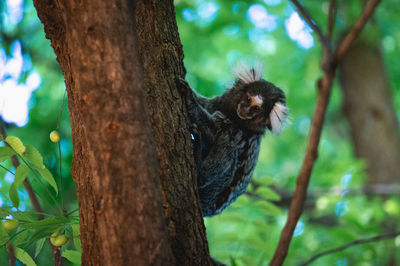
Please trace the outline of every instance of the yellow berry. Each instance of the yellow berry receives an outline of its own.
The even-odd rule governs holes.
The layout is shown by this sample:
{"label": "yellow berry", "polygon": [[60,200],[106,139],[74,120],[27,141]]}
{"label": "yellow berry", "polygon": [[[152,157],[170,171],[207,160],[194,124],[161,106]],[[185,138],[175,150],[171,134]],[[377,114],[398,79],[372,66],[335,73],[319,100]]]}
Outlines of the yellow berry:
{"label": "yellow berry", "polygon": [[55,130],[53,130],[50,134],[50,139],[52,142],[57,143],[60,141],[60,137],[59,133]]}
{"label": "yellow berry", "polygon": [[51,243],[55,246],[61,246],[65,244],[68,240],[68,237],[64,235],[60,235],[56,237],[51,237],[50,242],[51,240]]}
{"label": "yellow berry", "polygon": [[3,228],[7,230],[13,230],[17,228],[19,223],[18,222],[17,220],[12,219],[10,220],[5,220],[3,223]]}

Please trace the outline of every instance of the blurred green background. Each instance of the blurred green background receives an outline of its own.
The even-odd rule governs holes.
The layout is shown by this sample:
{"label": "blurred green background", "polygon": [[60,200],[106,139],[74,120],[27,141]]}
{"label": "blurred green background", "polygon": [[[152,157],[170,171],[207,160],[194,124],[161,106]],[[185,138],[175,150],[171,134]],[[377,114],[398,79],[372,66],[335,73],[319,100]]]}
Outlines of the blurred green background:
{"label": "blurred green background", "polygon": [[[286,91],[291,123],[279,138],[267,133],[263,139],[259,161],[254,176],[254,181],[243,196],[218,216],[205,219],[210,250],[213,257],[229,265],[268,265],[277,244],[304,154],[316,97],[316,82],[320,75],[321,48],[316,37],[300,18],[289,1],[274,0],[234,1],[176,0],[175,5],[179,31],[184,50],[188,82],[200,93],[209,97],[221,94],[232,81],[231,68],[239,58],[250,61],[259,58],[265,63],[264,77]],[[59,159],[57,145],[49,141],[48,133],[57,127],[61,106],[65,103],[60,126],[63,173],[62,191],[57,198],[59,205],[63,196],[66,211],[73,211],[77,206],[75,185],[69,170],[72,158],[72,148],[67,103],[63,98],[65,87],[62,75],[49,41],[45,38],[44,31],[31,1],[27,0],[1,0],[0,39],[0,122],[9,135],[18,136],[23,142],[32,144],[42,153],[45,165],[51,170],[57,182],[61,184],[58,168]],[[285,265],[297,265],[319,252],[361,238],[368,237],[399,229],[400,206],[398,192],[384,197],[363,193],[362,188],[370,180],[365,171],[365,162],[355,158],[347,120],[342,108],[342,94],[337,81],[334,86],[319,150],[319,157],[312,175],[305,211],[297,226]],[[398,26],[400,7],[397,0],[385,0],[379,7],[371,25],[365,28],[362,38],[376,40],[381,48],[390,82],[396,112],[400,120],[400,30]],[[321,258],[312,265],[387,265],[396,260],[400,265],[400,237],[393,239],[356,246]],[[339,1],[334,38],[338,39],[358,16],[364,1]],[[325,31],[329,1],[304,1],[313,16]],[[55,214],[57,207],[41,184],[32,179],[33,186],[47,214]],[[0,168],[0,206],[10,206],[8,191],[14,177]],[[52,265],[51,249],[45,244],[43,251],[34,259],[38,265]],[[18,193],[21,199],[20,212],[33,210],[27,194],[21,187]],[[36,243],[27,241],[22,247],[34,258]],[[0,250],[0,265],[7,265],[7,253],[4,245]],[[3,162],[4,167],[12,169],[11,162]],[[74,249],[73,243],[68,243],[65,248]]]}

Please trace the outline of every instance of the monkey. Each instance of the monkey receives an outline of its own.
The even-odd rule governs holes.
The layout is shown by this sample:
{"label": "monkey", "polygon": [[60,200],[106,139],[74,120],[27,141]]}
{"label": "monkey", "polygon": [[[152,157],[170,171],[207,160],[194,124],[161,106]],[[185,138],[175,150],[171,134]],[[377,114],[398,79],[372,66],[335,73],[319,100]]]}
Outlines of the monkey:
{"label": "monkey", "polygon": [[180,78],[177,79],[177,86],[184,99],[191,124],[191,131],[193,142],[193,153],[197,171],[197,186],[203,218],[219,214],[245,191],[252,177],[259,155],[261,139],[267,129],[278,136],[286,122],[288,114],[285,95],[283,91],[272,83],[262,79],[263,66],[260,62],[251,67],[241,62],[231,71],[236,78],[233,86],[220,96],[212,98],[206,98],[194,92],[185,80]]}

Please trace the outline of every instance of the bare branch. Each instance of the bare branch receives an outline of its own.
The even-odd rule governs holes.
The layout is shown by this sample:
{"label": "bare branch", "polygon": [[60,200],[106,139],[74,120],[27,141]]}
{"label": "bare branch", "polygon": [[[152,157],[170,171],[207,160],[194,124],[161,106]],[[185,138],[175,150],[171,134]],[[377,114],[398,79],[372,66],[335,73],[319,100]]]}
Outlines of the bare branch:
{"label": "bare branch", "polygon": [[[280,239],[274,255],[270,265],[281,265],[286,257],[293,234],[298,221],[301,215],[306,197],[310,176],[317,157],[318,147],[326,111],[329,100],[336,69],[338,63],[353,41],[354,41],[365,25],[366,21],[370,18],[380,0],[371,0],[366,6],[359,18],[352,27],[348,35],[339,46],[333,56],[329,45],[325,45],[323,35],[318,34],[324,47],[322,60],[323,76],[317,83],[318,89],[318,95],[306,152],[299,175],[297,179],[296,187],[290,207],[286,223],[282,231]],[[320,32],[319,27],[316,27],[310,16],[299,3],[297,0],[292,0],[301,13],[307,18],[309,23]]]}
{"label": "bare branch", "polygon": [[380,235],[373,237],[355,240],[344,245],[319,253],[315,255],[301,265],[304,266],[308,265],[312,262],[323,256],[333,253],[338,252],[353,246],[366,243],[379,241],[384,239],[393,238],[394,238],[400,235],[400,232],[394,232],[386,234]]}
{"label": "bare branch", "polygon": [[358,36],[364,27],[366,23],[373,14],[377,6],[381,1],[382,0],[370,0],[365,6],[363,10],[361,15],[353,25],[349,32],[340,44],[336,50],[334,54],[333,64],[336,65],[339,63],[354,41]]}
{"label": "bare branch", "polygon": [[331,0],[329,5],[328,22],[328,31],[327,35],[330,40],[332,38],[333,30],[335,22],[336,14],[336,0]]}
{"label": "bare branch", "polygon": [[326,110],[329,99],[334,76],[334,73],[328,72],[324,72],[324,76],[319,80],[318,85],[319,93],[313,119],[306,153],[297,181],[296,187],[290,207],[286,223],[282,231],[280,239],[273,258],[270,265],[282,265],[283,262],[287,254],[291,239],[292,239],[293,233],[302,212],[308,186],[313,166],[317,158],[317,152],[323,124]]}
{"label": "bare branch", "polygon": [[12,243],[10,242],[8,242],[7,245],[8,250],[8,254],[9,266],[15,266],[16,264],[16,260],[14,247]]}
{"label": "bare branch", "polygon": [[292,0],[290,1],[294,4],[300,15],[306,22],[317,35],[320,41],[323,45],[325,45],[330,46],[329,41],[325,35],[323,33],[321,29],[309,13],[304,7],[298,0]]}

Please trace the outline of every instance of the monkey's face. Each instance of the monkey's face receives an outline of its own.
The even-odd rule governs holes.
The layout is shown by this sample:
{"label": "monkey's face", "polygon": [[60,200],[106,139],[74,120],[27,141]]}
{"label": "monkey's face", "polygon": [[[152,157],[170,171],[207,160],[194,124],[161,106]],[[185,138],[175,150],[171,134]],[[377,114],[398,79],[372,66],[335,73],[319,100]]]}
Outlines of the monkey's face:
{"label": "monkey's face", "polygon": [[284,124],[288,113],[288,110],[285,104],[285,96],[282,90],[271,83],[264,80],[260,80],[249,84],[245,84],[243,88],[243,94],[237,106],[236,113],[244,126],[259,133],[264,133],[267,127],[273,134],[279,135]]}

